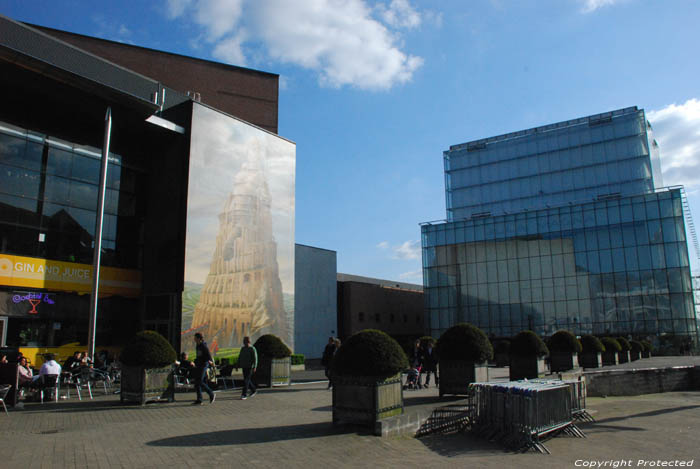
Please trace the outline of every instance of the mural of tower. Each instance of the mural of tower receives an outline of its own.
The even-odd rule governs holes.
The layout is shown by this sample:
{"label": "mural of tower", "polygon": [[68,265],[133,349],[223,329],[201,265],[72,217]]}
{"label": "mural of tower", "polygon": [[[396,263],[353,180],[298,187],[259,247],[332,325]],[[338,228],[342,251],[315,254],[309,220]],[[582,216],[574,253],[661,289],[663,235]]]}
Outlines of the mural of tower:
{"label": "mural of tower", "polygon": [[264,171],[254,161],[248,160],[234,178],[233,190],[228,196],[223,210],[219,215],[219,228],[214,252],[209,271],[194,311],[192,326],[202,331],[210,344],[215,343],[220,347],[236,347],[241,345],[243,336],[251,336],[252,340],[265,333],[273,333],[287,341],[289,334],[277,259],[277,245],[273,235],[271,211],[271,199]]}

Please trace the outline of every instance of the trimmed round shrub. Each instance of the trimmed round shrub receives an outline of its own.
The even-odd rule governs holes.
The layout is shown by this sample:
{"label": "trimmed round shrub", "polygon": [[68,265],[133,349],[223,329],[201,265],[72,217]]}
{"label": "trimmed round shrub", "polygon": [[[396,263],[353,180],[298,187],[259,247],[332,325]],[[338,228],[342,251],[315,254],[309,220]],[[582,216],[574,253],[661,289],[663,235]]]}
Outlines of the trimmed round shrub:
{"label": "trimmed round shrub", "polygon": [[631,350],[631,346],[629,341],[626,338],[622,337],[618,337],[616,340],[620,343],[621,349],[622,352]]}
{"label": "trimmed round shrub", "polygon": [[140,331],[124,348],[121,353],[119,358],[121,363],[127,366],[149,368],[160,368],[174,363],[177,359],[177,355],[174,349],[168,341],[156,331]]}
{"label": "trimmed round shrub", "polygon": [[480,329],[472,324],[464,323],[453,325],[442,334],[437,343],[437,352],[440,359],[447,360],[462,360],[477,363],[482,363],[490,360],[493,356],[493,348],[486,334]]}
{"label": "trimmed round shrub", "polygon": [[583,335],[581,338],[582,351],[588,353],[600,353],[605,352],[606,349],[603,343],[596,337],[592,335]]}
{"label": "trimmed round shrub", "polygon": [[605,337],[601,339],[601,340],[606,352],[619,352],[623,349],[622,348],[620,344],[615,338],[609,337]]}
{"label": "trimmed round shrub", "polygon": [[642,340],[641,343],[644,347],[644,351],[648,351],[649,352],[653,351],[653,346],[650,341]]}
{"label": "trimmed round shrub", "polygon": [[524,330],[516,335],[511,342],[510,351],[510,356],[533,356],[542,357],[548,354],[549,351],[546,345],[539,336],[532,331],[528,330]]}
{"label": "trimmed round shrub", "polygon": [[640,342],[636,340],[630,340],[629,342],[630,346],[630,350],[634,352],[642,352],[644,349],[644,345]]}
{"label": "trimmed round shrub", "polygon": [[434,337],[430,336],[423,336],[419,339],[420,341],[422,346],[425,346],[430,343],[431,344],[434,346],[435,346],[436,340]]}
{"label": "trimmed round shrub", "polygon": [[408,368],[408,360],[403,350],[396,340],[380,330],[367,329],[356,333],[349,337],[337,351],[332,361],[331,368],[333,374],[343,376],[368,376],[380,379],[391,377]]}
{"label": "trimmed round shrub", "polygon": [[278,337],[272,334],[265,334],[258,338],[253,345],[259,355],[271,359],[280,359],[288,357],[292,355],[292,352],[286,344]]}
{"label": "trimmed round shrub", "polygon": [[555,352],[578,353],[582,352],[582,345],[574,335],[570,331],[564,330],[560,330],[555,333],[549,338],[548,345],[549,350]]}
{"label": "trimmed round shrub", "polygon": [[510,346],[511,344],[510,340],[506,339],[501,339],[493,342],[493,345],[494,353],[501,354],[508,354],[510,350]]}

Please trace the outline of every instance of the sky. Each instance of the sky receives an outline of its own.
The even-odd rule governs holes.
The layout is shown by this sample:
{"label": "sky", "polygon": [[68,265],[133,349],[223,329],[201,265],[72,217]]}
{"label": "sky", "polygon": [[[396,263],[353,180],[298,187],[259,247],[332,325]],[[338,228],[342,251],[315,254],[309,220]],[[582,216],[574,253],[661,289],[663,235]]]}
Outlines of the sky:
{"label": "sky", "polygon": [[[700,2],[693,0],[264,0],[126,0],[112,3],[103,0],[0,0],[0,13],[20,21],[280,74],[279,135],[296,142],[296,243],[337,251],[338,272],[422,284],[419,223],[446,218],[442,152],[455,144],[635,105],[646,110],[660,146],[665,186],[684,184],[692,212],[700,224],[700,64],[696,54],[700,44]],[[694,275],[700,274],[698,259],[691,242],[689,247]]]}

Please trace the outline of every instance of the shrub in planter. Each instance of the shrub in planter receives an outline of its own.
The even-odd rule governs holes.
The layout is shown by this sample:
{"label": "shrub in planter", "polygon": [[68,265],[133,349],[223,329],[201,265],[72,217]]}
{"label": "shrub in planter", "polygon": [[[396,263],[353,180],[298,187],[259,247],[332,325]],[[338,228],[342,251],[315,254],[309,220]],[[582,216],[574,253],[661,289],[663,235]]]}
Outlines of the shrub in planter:
{"label": "shrub in planter", "polygon": [[440,372],[439,391],[440,396],[447,394],[454,394],[458,395],[467,393],[470,382],[488,381],[488,368],[487,361],[493,357],[493,348],[486,334],[476,326],[466,323],[460,323],[446,330],[439,339],[437,343],[437,354],[439,358],[439,368]]}
{"label": "shrub in planter", "polygon": [[258,357],[258,367],[254,376],[257,384],[269,386],[278,385],[291,385],[291,358],[292,352],[286,344],[278,337],[272,334],[265,334],[258,338],[253,345],[257,351]]}
{"label": "shrub in planter", "polygon": [[609,337],[605,337],[601,339],[601,342],[605,348],[605,350],[603,353],[603,365],[616,365],[618,362],[618,352],[620,352],[622,348],[619,342],[615,338]]}
{"label": "shrub in planter", "polygon": [[641,351],[642,353],[644,347],[642,343],[636,340],[631,340],[629,341],[630,345],[630,360],[633,361],[639,360],[641,357]]}
{"label": "shrub in planter", "polygon": [[653,350],[653,346],[650,341],[642,340],[641,342],[644,347],[641,354],[643,359],[644,358],[649,358],[651,357],[651,353]]}
{"label": "shrub in planter", "polygon": [[422,346],[427,346],[427,344],[432,344],[434,347],[436,343],[437,342],[435,338],[431,336],[423,336],[419,338],[420,341]]}
{"label": "shrub in planter", "polygon": [[331,363],[331,369],[333,388],[333,422],[337,423],[341,421],[372,425],[378,420],[403,413],[403,401],[401,372],[409,367],[408,360],[399,343],[382,331],[368,329],[359,332],[349,337],[337,351]]}
{"label": "shrub in planter", "polygon": [[497,367],[503,367],[508,366],[510,362],[509,358],[510,346],[510,340],[506,339],[500,339],[493,342],[494,355],[495,363]]}
{"label": "shrub in planter", "polygon": [[630,343],[625,337],[619,337],[615,339],[620,343],[621,349],[618,353],[618,359],[619,363],[626,363],[630,361],[630,352],[631,348]]}
{"label": "shrub in planter", "polygon": [[510,353],[510,380],[516,380],[543,377],[545,373],[545,365],[544,358],[549,352],[547,347],[540,337],[532,331],[526,330],[517,334],[511,342]]}
{"label": "shrub in planter", "polygon": [[120,401],[136,401],[144,405],[147,401],[165,399],[169,401],[174,401],[174,381],[173,377],[174,363],[177,357],[175,350],[163,336],[154,331],[143,331],[136,334],[132,341],[125,346],[120,355],[120,360],[122,367]]}
{"label": "shrub in planter", "polygon": [[570,370],[579,366],[578,355],[582,350],[581,344],[575,336],[570,332],[566,330],[560,330],[551,336],[548,342],[548,346],[550,353],[551,372],[554,372]]}
{"label": "shrub in planter", "polygon": [[592,335],[583,335],[581,338],[582,351],[579,357],[579,364],[585,368],[597,368],[602,366],[602,354],[605,350],[605,348],[601,341],[596,337]]}
{"label": "shrub in planter", "polygon": [[304,365],[305,363],[305,355],[303,354],[292,354],[291,357],[291,365]]}

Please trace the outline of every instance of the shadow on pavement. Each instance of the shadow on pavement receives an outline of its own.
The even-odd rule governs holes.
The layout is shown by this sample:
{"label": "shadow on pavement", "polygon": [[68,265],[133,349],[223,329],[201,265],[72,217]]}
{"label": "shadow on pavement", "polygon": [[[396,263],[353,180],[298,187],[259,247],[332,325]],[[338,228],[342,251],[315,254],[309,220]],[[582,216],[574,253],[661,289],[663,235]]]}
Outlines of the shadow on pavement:
{"label": "shadow on pavement", "polygon": [[620,417],[612,417],[604,419],[596,419],[596,423],[602,423],[619,421],[636,418],[645,417],[650,417],[669,413],[695,409],[700,408],[700,405],[691,405],[687,406],[684,406],[669,408],[662,409],[635,414],[619,416]]}
{"label": "shadow on pavement", "polygon": [[429,449],[438,454],[445,457],[453,457],[462,455],[481,456],[504,452],[503,447],[496,444],[479,438],[469,433],[454,433],[452,434],[436,434],[422,437],[418,440]]}
{"label": "shadow on pavement", "polygon": [[330,422],[319,422],[321,423],[303,424],[279,427],[249,428],[192,434],[156,440],[146,443],[148,446],[171,447],[185,447],[218,446],[237,444],[253,444],[278,441],[305,439],[354,433],[356,434],[369,435],[370,431],[351,426],[336,427]]}

